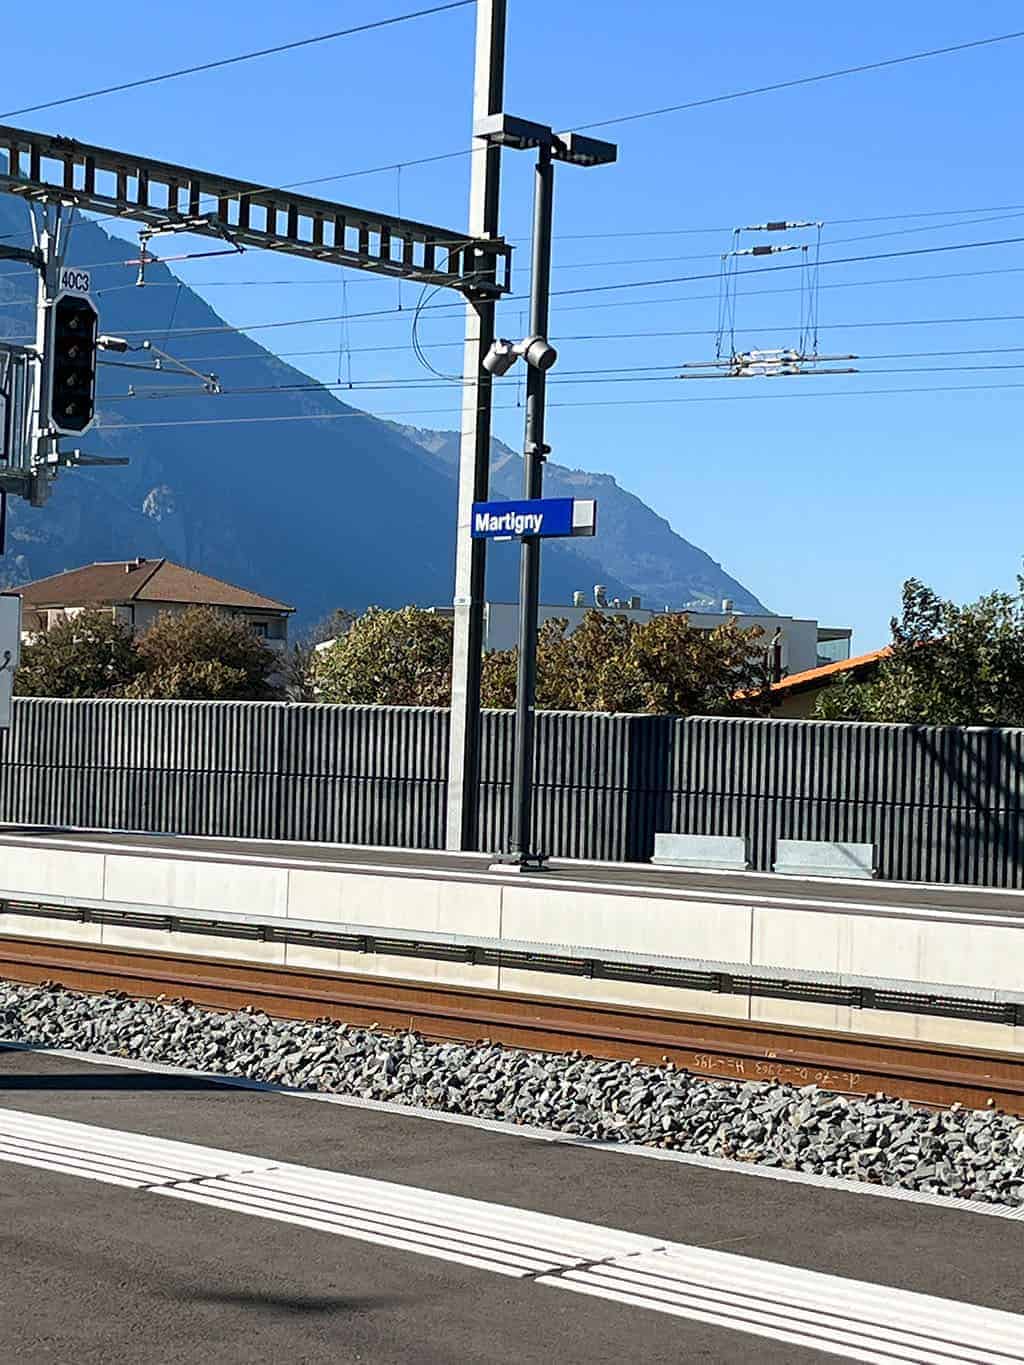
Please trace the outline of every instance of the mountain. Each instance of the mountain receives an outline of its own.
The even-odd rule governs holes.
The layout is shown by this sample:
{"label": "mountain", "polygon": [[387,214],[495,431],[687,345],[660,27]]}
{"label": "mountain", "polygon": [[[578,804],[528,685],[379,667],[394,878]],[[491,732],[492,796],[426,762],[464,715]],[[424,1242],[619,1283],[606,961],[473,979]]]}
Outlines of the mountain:
{"label": "mountain", "polygon": [[[346,404],[245,335],[229,329],[207,302],[159,264],[147,268],[147,287],[134,288],[133,247],[82,219],[73,229],[68,263],[90,267],[104,332],[160,343],[173,325],[175,357],[223,376],[225,393],[211,398],[186,380],[178,397],[169,372],[156,381],[129,367],[145,357],[105,357],[99,384],[99,423],[81,443],[90,454],[130,458],[128,466],[63,471],[45,508],[37,509],[12,499],[1,579],[7,587],[97,560],[162,556],[296,605],[300,622],[312,622],[339,606],[358,611],[368,605],[443,604],[451,601],[454,567],[454,435],[397,427]],[[653,605],[733,597],[739,609],[759,610],[757,599],[609,477],[549,467],[549,490],[599,496],[599,535],[592,543],[554,542],[544,549],[543,600],[568,603],[574,590],[602,581],[611,597],[639,593]],[[0,262],[0,339],[28,339],[33,333],[34,272],[12,262]],[[493,553],[489,556],[488,593],[493,600],[514,600],[517,594],[517,555]],[[28,210],[18,199],[0,193],[0,240],[22,245],[30,240]],[[495,458],[495,490],[515,492],[517,456],[499,443]],[[161,388],[160,400],[112,403],[133,381],[137,389]]]}
{"label": "mountain", "polygon": [[[760,614],[767,610],[758,599],[707,554],[678,535],[666,521],[633,494],[619,486],[613,476],[572,469],[548,461],[544,474],[544,491],[546,496],[592,498],[598,502],[598,533],[594,540],[569,541],[564,548],[578,566],[576,587],[588,591],[594,583],[607,583],[601,573],[626,581],[647,606],[657,609],[667,606],[717,610],[723,598],[731,598],[737,611]],[[519,498],[523,483],[523,458],[502,442],[492,442],[491,496]],[[423,447],[455,478],[460,440],[458,432],[439,432],[394,424],[394,429]]]}

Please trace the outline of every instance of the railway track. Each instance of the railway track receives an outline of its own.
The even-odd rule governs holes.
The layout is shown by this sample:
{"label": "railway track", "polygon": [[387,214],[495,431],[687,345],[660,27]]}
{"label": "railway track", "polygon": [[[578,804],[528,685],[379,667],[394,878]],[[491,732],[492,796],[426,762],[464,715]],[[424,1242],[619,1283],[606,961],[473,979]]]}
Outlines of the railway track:
{"label": "railway track", "polygon": [[545,996],[533,996],[411,980],[325,972],[186,955],[0,936],[0,978],[25,983],[55,982],[85,992],[121,991],[133,996],[183,998],[214,1009],[258,1008],[273,1016],[294,1019],[327,1018],[389,1030],[413,1030],[430,1039],[492,1042],[535,1050],[576,1051],[603,1058],[664,1062],[703,1076],[735,1080],[777,1080],[856,1096],[883,1091],[925,1105],[991,1107],[1024,1116],[1024,1055],[924,1043]]}

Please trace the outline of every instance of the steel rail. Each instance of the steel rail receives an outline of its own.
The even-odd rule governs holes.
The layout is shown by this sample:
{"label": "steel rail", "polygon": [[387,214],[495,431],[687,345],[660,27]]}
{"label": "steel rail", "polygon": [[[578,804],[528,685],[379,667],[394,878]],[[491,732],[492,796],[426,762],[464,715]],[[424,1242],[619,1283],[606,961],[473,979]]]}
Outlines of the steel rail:
{"label": "steel rail", "polygon": [[30,984],[55,983],[86,992],[120,991],[137,998],[185,998],[201,1006],[223,1010],[252,1006],[278,1018],[330,1019],[388,1030],[414,1030],[427,1038],[498,1043],[510,1046],[674,1066],[707,1077],[749,1081],[777,1080],[855,1096],[883,1092],[923,1104],[998,1108],[1024,1117],[1024,1055],[609,1004],[393,978],[383,978],[148,951],[0,936],[0,978]]}

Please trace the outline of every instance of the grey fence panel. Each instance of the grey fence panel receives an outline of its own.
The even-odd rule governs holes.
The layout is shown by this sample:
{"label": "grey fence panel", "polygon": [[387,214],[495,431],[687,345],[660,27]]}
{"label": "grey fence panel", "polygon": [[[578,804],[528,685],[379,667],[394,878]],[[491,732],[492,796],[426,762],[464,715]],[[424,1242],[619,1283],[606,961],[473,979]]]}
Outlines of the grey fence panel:
{"label": "grey fence panel", "polygon": [[668,830],[682,832],[748,836],[753,867],[770,870],[778,838],[866,841],[877,845],[879,873],[885,878],[1013,887],[1024,885],[1024,732],[1016,730],[702,718],[677,722]]}
{"label": "grey fence panel", "polygon": [[[874,842],[883,878],[1024,887],[1024,731],[840,723],[551,713],[537,715],[534,817],[538,848],[557,857],[648,860],[657,831],[747,836],[755,868],[770,869],[780,837]],[[13,823],[71,825],[232,836],[441,847],[444,841],[448,723],[447,711],[432,708],[18,698],[10,731],[0,734],[0,820]],[[513,715],[486,711],[482,727],[481,848],[505,848],[511,813]]]}

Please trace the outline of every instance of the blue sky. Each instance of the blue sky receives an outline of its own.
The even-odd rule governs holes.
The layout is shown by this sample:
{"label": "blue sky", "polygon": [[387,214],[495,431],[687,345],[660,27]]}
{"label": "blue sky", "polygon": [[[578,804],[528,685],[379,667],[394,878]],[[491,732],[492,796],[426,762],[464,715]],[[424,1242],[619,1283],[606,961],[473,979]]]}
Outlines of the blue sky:
{"label": "blue sky", "polygon": [[[715,280],[555,297],[551,325],[561,355],[550,386],[549,440],[560,463],[613,473],[777,610],[855,627],[855,648],[881,644],[903,580],[912,573],[959,600],[1014,581],[1024,547],[1019,511],[1024,493],[1020,430],[1024,384],[1024,243],[829,266],[829,259],[1024,236],[1020,93],[1024,41],[605,129],[621,146],[616,167],[558,170],[555,291],[717,271],[732,226],[784,217],[824,220],[819,305],[822,350],[860,355],[855,377],[673,382],[669,366],[712,357],[718,288]],[[468,146],[474,12],[468,7],[370,34],[9,121],[272,183],[345,175],[315,192],[460,228],[465,222],[469,165],[464,157],[367,176],[349,173]],[[655,0],[642,5],[511,0],[507,109],[561,128],[1019,28],[1020,6],[1007,0],[965,6],[945,0],[788,10],[740,0],[726,8]],[[43,27],[26,6],[4,15],[4,109],[417,8],[411,0],[215,7],[193,0],[156,12],[116,0],[89,9],[54,0]],[[416,287],[349,274],[344,303],[351,313],[403,305],[403,315],[348,324],[347,343],[338,324],[294,325],[255,335],[322,380],[425,380],[408,344]],[[342,311],[341,274],[267,252],[186,262],[179,269],[235,325],[280,321]],[[794,344],[800,318],[796,271],[758,275],[741,287],[736,322],[742,347]],[[457,425],[458,390],[439,381],[436,386],[343,393],[346,401],[427,427]],[[530,157],[505,155],[502,226],[517,239],[530,229]],[[421,336],[437,370],[459,368],[460,311],[427,310]],[[518,385],[512,375],[499,386],[496,433],[512,445],[522,440]],[[573,383],[574,372],[614,367],[637,369],[628,382]],[[502,305],[502,331],[518,336],[526,329],[520,300]],[[517,294],[529,284],[525,241],[515,277]]]}

